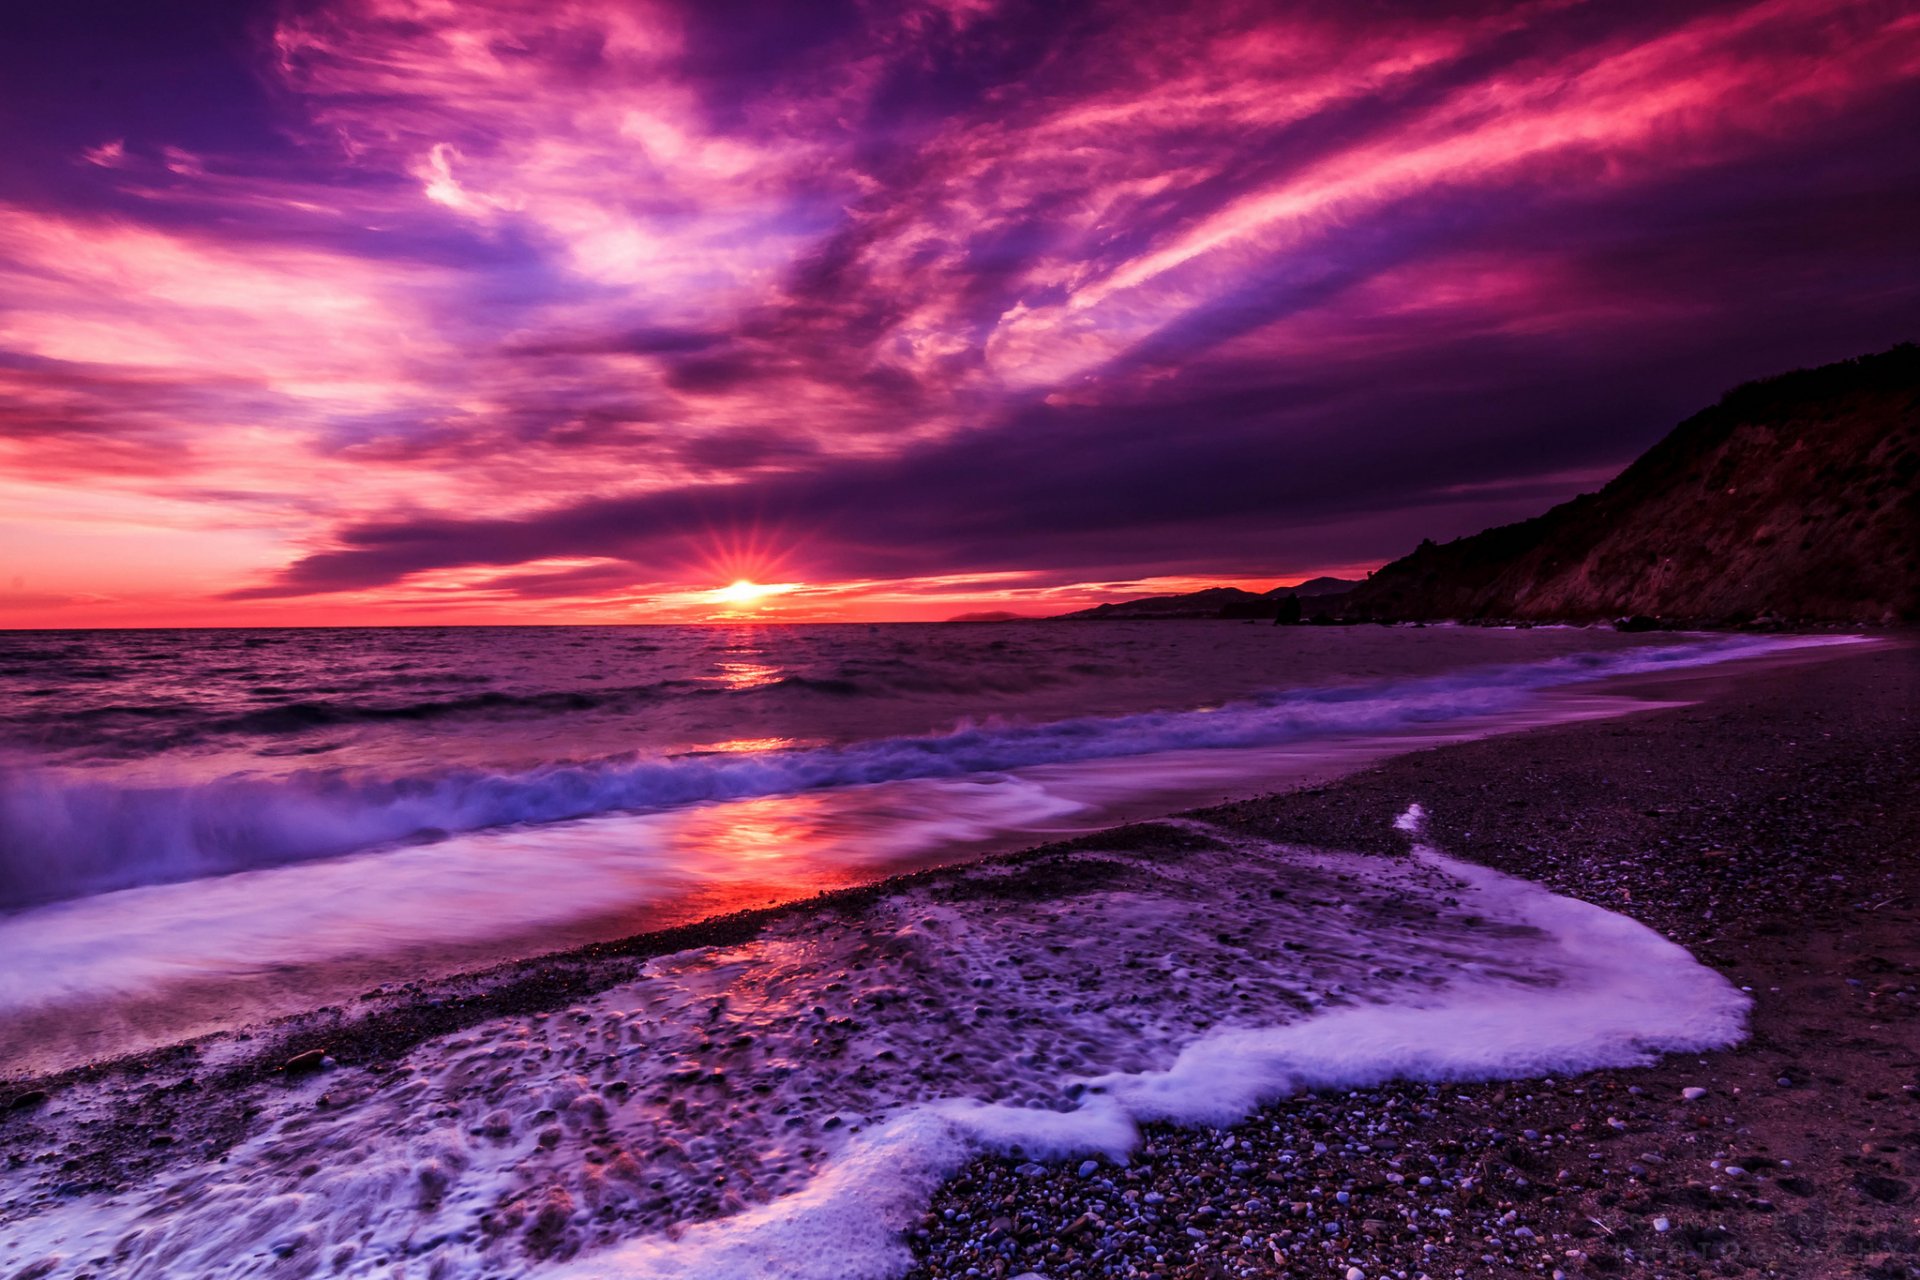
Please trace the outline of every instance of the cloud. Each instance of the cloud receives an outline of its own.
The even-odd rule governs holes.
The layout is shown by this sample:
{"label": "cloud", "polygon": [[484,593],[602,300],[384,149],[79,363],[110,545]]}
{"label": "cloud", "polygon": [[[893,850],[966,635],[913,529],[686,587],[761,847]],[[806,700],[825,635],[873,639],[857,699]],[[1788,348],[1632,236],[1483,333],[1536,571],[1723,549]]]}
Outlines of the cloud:
{"label": "cloud", "polygon": [[[228,602],[414,589],[551,600],[688,586],[712,569],[707,543],[774,530],[794,580],[875,582],[1010,572],[1111,577],[1359,563],[1567,494],[1734,380],[1908,338],[1920,284],[1920,158],[1909,144],[1920,88],[1920,19],[1892,7],[1811,0],[1451,6],[1045,5],[1002,0],[889,7],[321,0],[203,15],[148,40],[208,87],[141,116],[112,93],[30,127],[26,179],[0,188],[0,451],[13,473],[146,502],[185,502],[276,547],[218,593]],[[46,71],[90,49],[77,26],[67,43],[0,57],[36,95],[13,111],[59,105]],[[114,47],[133,86],[154,75],[132,36]],[[225,126],[210,94],[249,122]]]}
{"label": "cloud", "polygon": [[[597,554],[652,568],[689,565],[712,530],[779,529],[788,572],[808,581],[871,579],[994,568],[1028,570],[1068,567],[1103,577],[1192,571],[1228,558],[1240,572],[1263,559],[1284,561],[1314,527],[1413,508],[1468,504],[1472,520],[1494,511],[1519,515],[1544,492],[1566,493],[1567,477],[1537,485],[1531,478],[1580,455],[1564,442],[1534,442],[1477,422],[1472,400],[1446,408],[1461,386],[1453,370],[1463,353],[1488,363],[1488,354],[1459,343],[1431,354],[1423,370],[1408,364],[1401,388],[1373,388],[1367,398],[1368,452],[1318,429],[1327,415],[1354,415],[1346,371],[1247,386],[1170,385],[1135,405],[1031,406],[996,429],[959,433],[905,452],[844,459],[638,494],[587,498],[508,518],[452,519],[437,515],[348,526],[330,548],[301,559],[274,582],[242,589],[241,599],[377,588],[425,571]],[[1514,406],[1533,402],[1541,415],[1560,409],[1557,388],[1504,387]],[[1603,422],[1619,404],[1600,397],[1584,413]],[[1323,546],[1329,561],[1352,562],[1353,546]],[[1182,432],[1177,424],[1189,416],[1207,423],[1206,432]],[[1401,520],[1383,535],[1404,537],[1411,526]]]}

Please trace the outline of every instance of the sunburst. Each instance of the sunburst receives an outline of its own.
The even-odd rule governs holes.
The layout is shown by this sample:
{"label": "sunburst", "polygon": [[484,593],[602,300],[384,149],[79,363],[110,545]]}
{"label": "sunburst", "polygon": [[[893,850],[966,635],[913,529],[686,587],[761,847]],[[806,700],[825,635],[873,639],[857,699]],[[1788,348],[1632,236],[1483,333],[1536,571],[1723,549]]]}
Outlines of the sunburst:
{"label": "sunburst", "polygon": [[740,578],[729,585],[710,592],[710,598],[717,603],[740,605],[753,604],[771,595],[778,594],[789,588],[784,584],[762,584]]}

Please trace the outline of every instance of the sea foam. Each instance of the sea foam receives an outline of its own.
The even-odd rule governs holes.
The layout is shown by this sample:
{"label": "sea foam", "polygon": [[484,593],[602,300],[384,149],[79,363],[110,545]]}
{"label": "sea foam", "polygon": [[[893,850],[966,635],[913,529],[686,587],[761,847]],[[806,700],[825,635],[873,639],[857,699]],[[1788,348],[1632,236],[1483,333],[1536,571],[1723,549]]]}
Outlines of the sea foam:
{"label": "sea foam", "polygon": [[1022,723],[968,723],[945,733],[886,738],[823,747],[692,756],[646,756],[558,762],[513,772],[459,768],[391,777],[317,770],[278,778],[233,777],[173,785],[132,785],[30,767],[0,767],[0,909],[135,886],[184,880],[340,855],[400,842],[510,825],[551,823],[613,812],[661,811],[697,804],[905,779],[938,778],[1184,750],[1257,747],[1390,731],[1507,711],[1541,691],[1615,676],[1684,668],[1850,641],[1853,637],[1728,637],[1466,670],[1439,676],[1279,691],[1214,707]]}
{"label": "sea foam", "polygon": [[[1190,822],[1122,850],[1085,846],[1038,864],[960,870],[851,914],[824,912],[734,947],[651,960],[636,979],[555,1014],[497,1020],[419,1047],[394,1071],[334,1070],[307,1084],[257,1090],[262,1126],[221,1165],[188,1161],[122,1196],[54,1197],[31,1168],[0,1172],[0,1192],[23,1213],[0,1252],[0,1270],[57,1257],[47,1275],[74,1276],[107,1254],[124,1277],[265,1275],[299,1258],[323,1274],[618,1278],[888,1277],[909,1265],[904,1235],[939,1182],[978,1152],[1125,1160],[1141,1122],[1225,1125],[1297,1090],[1572,1072],[1729,1045],[1742,1037],[1748,999],[1677,946],[1633,921],[1426,848],[1410,813],[1411,857],[1382,859],[1294,850]],[[61,1097],[70,1125],[86,1122],[90,1098],[76,1089]]]}

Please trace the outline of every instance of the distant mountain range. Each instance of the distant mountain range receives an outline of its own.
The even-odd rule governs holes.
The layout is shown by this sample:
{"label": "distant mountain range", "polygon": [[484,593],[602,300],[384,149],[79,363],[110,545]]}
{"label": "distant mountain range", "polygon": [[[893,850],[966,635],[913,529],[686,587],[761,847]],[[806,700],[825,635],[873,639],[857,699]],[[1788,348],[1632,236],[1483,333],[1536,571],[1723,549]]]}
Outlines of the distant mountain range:
{"label": "distant mountain range", "polygon": [[1274,588],[1265,592],[1253,592],[1235,587],[1213,587],[1190,593],[1150,597],[1101,605],[1063,615],[1064,619],[1121,620],[1196,618],[1275,618],[1284,597],[1292,595],[1322,608],[1359,585],[1357,581],[1322,575],[1291,586]]}
{"label": "distant mountain range", "polygon": [[[1741,385],[1680,425],[1597,493],[1582,495],[1535,518],[1441,544],[1429,541],[1337,595],[1313,599],[1304,610],[1345,620],[1592,621],[1632,618],[1644,625],[1676,623],[1735,625],[1753,622],[1888,622],[1920,620],[1920,348],[1908,342],[1885,352]],[[1217,588],[1182,596],[1133,601],[1065,615],[1071,618],[1247,617],[1258,600],[1272,617],[1275,595]]]}

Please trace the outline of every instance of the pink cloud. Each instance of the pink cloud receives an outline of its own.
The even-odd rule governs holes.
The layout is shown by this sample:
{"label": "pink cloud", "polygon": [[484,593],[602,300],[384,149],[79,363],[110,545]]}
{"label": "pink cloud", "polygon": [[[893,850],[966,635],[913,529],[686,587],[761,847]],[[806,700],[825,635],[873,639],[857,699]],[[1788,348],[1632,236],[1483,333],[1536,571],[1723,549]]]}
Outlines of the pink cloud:
{"label": "pink cloud", "polygon": [[1899,83],[1920,71],[1920,20],[1911,16],[1880,22],[1829,0],[1776,0],[1749,9],[1702,18],[1651,42],[1579,51],[1464,86],[1432,109],[1385,136],[1338,152],[1245,193],[1098,279],[1086,281],[1060,301],[1014,318],[991,338],[994,363],[1046,382],[1062,380],[1121,353],[1177,316],[1233,287],[1252,262],[1311,249],[1384,204],[1417,199],[1422,193],[1479,186],[1555,186],[1629,182],[1716,162],[1760,146],[1769,135],[1803,127],[1870,85]]}
{"label": "pink cloud", "polygon": [[[742,70],[707,12],[672,3],[551,6],[528,0],[333,0],[282,14],[260,66],[279,96],[286,147],[251,153],[127,132],[63,154],[100,203],[0,202],[0,455],[51,522],[64,486],[85,485],[155,527],[184,517],[235,530],[224,588],[300,581],[311,557],[354,609],[393,600],[433,609],[564,599],[605,611],[696,590],[712,565],[639,566],[600,547],[509,536],[483,571],[438,548],[382,563],[399,577],[359,592],[339,563],[373,555],[365,530],[492,521],[555,522],[587,502],[752,511],[760,493],[856,493],[816,519],[858,525],[882,482],[833,485],[837,473],[910,476],[925,507],[928,565],[903,569],[906,549],[842,532],[833,565],[846,579],[782,601],[842,609],[853,596],[934,602],[983,587],[1006,548],[972,522],[1002,455],[1044,469],[1063,498],[1092,473],[1115,494],[1060,554],[1124,539],[1129,510],[1161,499],[1202,521],[1217,470],[1168,481],[1194,458],[1263,457],[1298,383],[1346,372],[1327,405],[1379,396],[1379,369],[1463,338],[1574,350],[1636,329],[1732,323],[1713,289],[1594,268],[1588,208],[1809,146],[1920,75],[1920,15],[1826,0],[1771,0],[1661,18],[1551,2],[1366,22],[1337,7],[1276,13],[1250,6],[1031,14],[964,0],[848,15],[798,58],[742,32]],[[1544,452],[1512,472],[1563,478],[1594,462]],[[1055,460],[1024,446],[1031,431],[1061,432]],[[1500,218],[1533,229],[1526,245],[1504,242]],[[931,458],[968,468],[952,493]]]}

